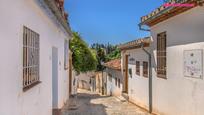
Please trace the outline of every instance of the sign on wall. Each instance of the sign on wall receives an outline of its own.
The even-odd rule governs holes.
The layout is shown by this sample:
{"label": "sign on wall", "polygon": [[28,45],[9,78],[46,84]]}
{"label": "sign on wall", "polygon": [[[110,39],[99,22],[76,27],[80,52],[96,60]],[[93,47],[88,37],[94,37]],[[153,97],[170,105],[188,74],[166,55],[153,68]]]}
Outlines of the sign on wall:
{"label": "sign on wall", "polygon": [[135,65],[135,59],[133,57],[129,57],[128,64]]}
{"label": "sign on wall", "polygon": [[184,53],[184,76],[189,77],[198,78],[202,78],[203,74],[203,51],[201,49],[198,49],[194,50],[185,50]]}

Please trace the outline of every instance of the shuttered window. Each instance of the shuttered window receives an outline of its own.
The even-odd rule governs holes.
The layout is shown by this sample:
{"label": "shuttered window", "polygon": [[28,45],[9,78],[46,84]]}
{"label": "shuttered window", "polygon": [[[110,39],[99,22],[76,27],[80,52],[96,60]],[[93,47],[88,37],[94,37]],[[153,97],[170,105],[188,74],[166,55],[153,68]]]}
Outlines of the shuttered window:
{"label": "shuttered window", "polygon": [[157,35],[157,76],[161,78],[166,78],[166,32],[164,32]]}
{"label": "shuttered window", "polygon": [[148,77],[148,62],[143,62],[143,75],[144,77]]}
{"label": "shuttered window", "polygon": [[140,77],[140,61],[136,61],[136,75],[139,75]]}
{"label": "shuttered window", "polygon": [[39,53],[40,47],[39,38],[39,34],[24,26],[23,29],[23,90],[25,90],[38,83],[39,83]]}

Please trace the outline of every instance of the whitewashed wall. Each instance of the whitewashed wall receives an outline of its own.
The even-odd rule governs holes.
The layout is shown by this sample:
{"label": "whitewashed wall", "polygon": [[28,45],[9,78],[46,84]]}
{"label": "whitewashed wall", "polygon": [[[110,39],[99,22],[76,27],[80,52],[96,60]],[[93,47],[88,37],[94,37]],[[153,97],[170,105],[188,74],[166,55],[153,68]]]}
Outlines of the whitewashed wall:
{"label": "whitewashed wall", "polygon": [[[121,73],[121,71],[116,70],[108,68],[107,67],[105,71],[107,74],[106,75],[107,79],[106,77],[107,81],[107,87],[106,92],[107,90],[107,95],[120,96],[122,93],[123,81],[123,77]],[[120,79],[120,89],[118,85],[116,87],[115,81],[115,77]],[[109,76],[108,73],[112,75],[112,83],[109,79]]]}
{"label": "whitewashed wall", "polygon": [[[183,61],[184,55],[183,57],[184,50],[200,49],[204,50],[204,7],[196,7],[186,12],[169,19],[161,23],[156,25],[151,28],[151,33],[154,40],[152,47],[154,57],[152,61],[153,61],[153,69],[152,67],[153,75],[153,104],[154,112],[159,113],[163,115],[203,115],[204,111],[203,107],[204,107],[204,79],[199,79],[184,77],[183,70]],[[166,31],[167,33],[167,79],[156,78],[156,42],[157,34]]]}
{"label": "whitewashed wall", "polygon": [[[148,62],[149,65],[148,56],[140,47],[139,49],[125,50],[127,51],[123,53],[122,56],[125,57],[125,55],[129,55],[129,59],[132,58],[135,60],[133,61],[129,61],[128,69],[132,69],[132,76],[131,78],[129,74],[128,85],[128,91],[129,101],[130,101],[146,109],[148,109],[148,105],[149,103],[148,99],[149,95],[148,80],[149,82],[148,78],[144,77],[143,76],[143,61]],[[140,61],[140,74],[139,77],[136,73],[136,61]],[[150,48],[145,48],[146,50],[150,52],[149,49]],[[123,63],[125,59],[126,58],[123,58]]]}
{"label": "whitewashed wall", "polygon": [[[58,47],[59,63],[58,73],[59,77],[58,96],[59,97],[58,104],[58,108],[61,108],[68,98],[68,73],[64,69],[64,39],[70,37],[64,33],[55,22],[49,18],[44,10],[35,2],[39,0],[2,0],[0,6],[0,12],[1,16],[0,25],[0,50],[1,54],[0,59],[0,106],[0,115],[51,115],[52,111],[52,46]],[[23,26],[26,26],[40,34],[40,80],[42,83],[36,86],[25,92],[23,92],[22,78],[23,76],[22,72],[23,64]]]}
{"label": "whitewashed wall", "polygon": [[90,78],[94,76],[95,76],[95,72],[88,72],[86,73],[82,73],[79,75],[77,75],[79,82],[78,80],[79,86],[79,88],[86,89],[86,90],[90,90],[91,86],[90,85]]}

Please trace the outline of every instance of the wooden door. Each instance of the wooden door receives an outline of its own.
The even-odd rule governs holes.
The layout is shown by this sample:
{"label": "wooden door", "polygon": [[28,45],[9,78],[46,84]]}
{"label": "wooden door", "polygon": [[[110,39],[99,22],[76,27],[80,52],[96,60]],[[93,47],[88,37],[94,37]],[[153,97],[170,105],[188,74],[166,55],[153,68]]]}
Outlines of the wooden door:
{"label": "wooden door", "polygon": [[128,55],[126,55],[125,58],[125,92],[128,93]]}

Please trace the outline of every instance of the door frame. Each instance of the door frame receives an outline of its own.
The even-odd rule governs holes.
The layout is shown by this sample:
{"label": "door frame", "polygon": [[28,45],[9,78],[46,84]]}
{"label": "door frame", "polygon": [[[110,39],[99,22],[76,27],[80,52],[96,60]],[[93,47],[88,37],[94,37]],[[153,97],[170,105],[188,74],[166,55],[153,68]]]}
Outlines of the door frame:
{"label": "door frame", "polygon": [[128,93],[128,77],[129,79],[128,74],[128,59],[129,55],[125,55],[125,93]]}
{"label": "door frame", "polygon": [[72,59],[70,55],[69,60],[69,97],[71,95],[72,91]]}

